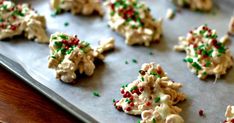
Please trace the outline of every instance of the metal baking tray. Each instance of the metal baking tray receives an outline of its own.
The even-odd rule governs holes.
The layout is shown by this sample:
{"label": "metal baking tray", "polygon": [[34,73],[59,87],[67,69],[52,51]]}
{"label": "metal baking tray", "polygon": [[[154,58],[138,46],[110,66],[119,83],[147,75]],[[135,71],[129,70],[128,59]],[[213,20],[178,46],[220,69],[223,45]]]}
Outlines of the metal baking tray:
{"label": "metal baking tray", "polygon": [[[121,97],[119,90],[122,84],[129,83],[137,78],[138,71],[143,63],[152,62],[160,64],[163,68],[174,81],[180,82],[184,85],[181,91],[187,94],[187,100],[178,105],[183,109],[181,114],[186,123],[218,123],[225,119],[224,115],[227,105],[231,104],[234,105],[234,69],[230,69],[227,74],[218,80],[216,84],[213,85],[214,77],[210,77],[205,81],[199,80],[195,75],[191,73],[182,60],[185,56],[185,53],[180,53],[173,51],[173,46],[178,43],[177,37],[185,34],[191,29],[203,24],[207,24],[212,28],[217,29],[219,38],[226,34],[230,18],[233,14],[234,6],[234,0],[215,0],[215,9],[210,13],[195,12],[184,9],[172,20],[163,19],[163,37],[160,43],[148,47],[140,46],[128,46],[124,44],[124,38],[119,35],[108,28],[106,16],[102,18],[98,16],[90,16],[90,17],[78,15],[75,16],[66,12],[55,17],[51,17],[52,10],[50,8],[48,0],[23,0],[19,2],[29,2],[41,14],[46,16],[47,22],[47,30],[49,34],[56,32],[65,32],[69,34],[77,34],[80,39],[90,42],[93,47],[97,46],[99,39],[106,38],[112,36],[116,38],[116,49],[107,55],[103,63],[98,64],[93,76],[89,77],[85,76],[79,76],[76,84],[72,85],[63,83],[55,79],[55,74],[53,70],[47,68],[49,49],[47,44],[39,44],[21,37],[16,37],[7,41],[0,41],[0,63],[19,77],[51,99],[68,111],[85,122],[121,123],[123,122],[132,123],[141,118],[137,116],[132,116],[116,110],[112,103],[112,99],[120,99]],[[143,0],[149,5],[155,18],[165,17],[167,8],[176,8],[169,0]],[[201,117],[197,114],[200,109],[204,110],[206,117]],[[92,94],[93,91],[98,91],[101,96],[96,98]],[[229,47],[234,56],[234,45],[232,42]],[[65,27],[64,23],[69,21],[69,26]],[[133,59],[137,60],[137,63],[132,62]],[[128,64],[124,64],[127,60]]]}

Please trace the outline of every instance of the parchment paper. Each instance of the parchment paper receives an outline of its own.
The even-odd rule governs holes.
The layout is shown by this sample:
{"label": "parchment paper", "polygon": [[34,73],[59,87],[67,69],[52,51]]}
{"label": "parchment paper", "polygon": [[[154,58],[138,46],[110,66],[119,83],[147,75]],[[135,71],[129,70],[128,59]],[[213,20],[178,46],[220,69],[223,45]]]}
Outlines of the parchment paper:
{"label": "parchment paper", "polygon": [[[178,104],[183,110],[181,114],[186,123],[218,123],[224,120],[224,113],[228,104],[234,105],[234,69],[229,70],[227,75],[218,80],[216,84],[213,85],[214,77],[210,77],[207,81],[200,81],[195,75],[191,73],[182,60],[185,56],[185,53],[180,53],[173,51],[172,47],[178,43],[177,37],[186,34],[189,30],[206,23],[211,27],[217,30],[219,38],[223,36],[227,31],[230,18],[233,14],[234,6],[234,0],[216,0],[215,14],[194,12],[184,9],[176,15],[175,19],[171,21],[164,18],[163,24],[164,36],[162,40],[159,44],[154,44],[149,48],[142,46],[128,46],[124,44],[124,39],[107,27],[107,17],[101,18],[97,16],[91,17],[79,16],[81,15],[74,16],[69,13],[64,13],[55,17],[49,16],[52,12],[49,6],[49,0],[28,0],[39,13],[46,16],[47,20],[48,33],[61,32],[65,32],[71,34],[77,34],[80,39],[90,42],[93,47],[97,46],[99,40],[111,36],[115,37],[116,41],[116,50],[107,55],[104,63],[98,64],[94,75],[90,77],[85,76],[81,76],[76,80],[77,84],[73,85],[65,84],[55,79],[54,71],[47,68],[49,49],[47,44],[39,44],[32,41],[27,41],[25,38],[17,37],[8,41],[0,41],[0,53],[21,64],[30,75],[39,82],[53,91],[73,105],[85,112],[100,122],[107,123],[136,123],[140,117],[132,116],[116,110],[112,103],[112,99],[120,99],[121,97],[119,90],[122,84],[130,83],[137,78],[138,71],[143,63],[150,62],[160,63],[163,68],[174,81],[180,82],[184,85],[181,91],[187,94],[187,101]],[[165,17],[167,8],[174,8],[173,4],[166,0],[143,0],[148,3],[155,18]],[[204,119],[197,114],[200,109],[204,110],[206,116]],[[92,94],[93,91],[98,91],[102,97],[94,97]],[[234,53],[234,45],[233,42],[230,46],[233,55]],[[68,27],[63,26],[65,22],[70,22]],[[135,59],[138,61],[136,65],[131,59]],[[148,54],[153,51],[153,55]],[[129,64],[125,64],[127,60]]]}

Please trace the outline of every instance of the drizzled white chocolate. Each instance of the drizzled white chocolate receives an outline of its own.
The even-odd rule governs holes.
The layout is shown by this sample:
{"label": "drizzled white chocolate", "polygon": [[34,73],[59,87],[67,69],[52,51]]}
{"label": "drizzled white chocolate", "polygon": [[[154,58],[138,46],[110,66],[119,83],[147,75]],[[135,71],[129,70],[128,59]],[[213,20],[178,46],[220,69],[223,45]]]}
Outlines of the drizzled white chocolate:
{"label": "drizzled white chocolate", "polygon": [[185,100],[185,95],[182,93],[177,91],[182,87],[182,84],[171,81],[167,76],[167,75],[158,64],[157,67],[154,63],[150,63],[148,64],[143,64],[141,69],[139,73],[138,79],[126,85],[123,85],[121,89],[120,89],[123,96],[121,100],[113,102],[115,106],[118,110],[122,110],[126,113],[134,115],[141,115],[142,119],[141,123],[151,123],[155,121],[155,122],[160,123],[182,123],[184,122],[182,118],[177,114],[182,111],[179,107],[175,106],[177,103]]}
{"label": "drizzled white chocolate", "polygon": [[79,14],[86,15],[90,15],[96,12],[97,14],[102,15],[103,15],[103,12],[100,0],[51,0],[51,6],[54,10],[58,11],[63,10],[67,11],[71,11],[72,14]]}
{"label": "drizzled white chocolate", "polygon": [[[101,45],[101,48],[99,46],[98,49],[102,49],[103,50],[94,50],[90,47],[89,43],[84,41],[80,41],[77,37],[78,36],[72,36],[62,33],[56,33],[51,35],[49,47],[50,47],[50,54],[48,67],[56,70],[56,77],[64,82],[69,83],[73,82],[74,79],[76,79],[76,73],[74,73],[78,70],[80,74],[85,74],[89,76],[91,76],[94,72],[95,67],[94,60],[97,58],[101,60],[104,60],[104,56],[100,53],[110,49],[110,47],[105,45],[105,44]],[[114,48],[114,42],[112,46],[111,48]],[[109,45],[108,42],[107,45]]]}
{"label": "drizzled white chocolate", "polygon": [[35,11],[27,4],[20,4],[16,5],[13,2],[9,1],[0,0],[0,39],[10,38],[14,36],[20,35],[24,33],[25,37],[26,37],[29,39],[35,39],[35,41],[42,43],[48,43],[49,41],[49,39],[46,33],[45,29],[46,25],[46,21],[44,17],[40,15]]}
{"label": "drizzled white chocolate", "polygon": [[145,3],[141,2],[137,0],[107,0],[105,4],[106,4],[108,11],[108,18],[109,20],[108,25],[115,31],[119,33],[123,36],[125,37],[125,43],[129,45],[140,44],[142,44],[146,46],[149,46],[151,42],[158,41],[159,41],[162,34],[162,29],[161,27],[162,23],[161,19],[157,20],[153,18],[150,12],[150,10]]}
{"label": "drizzled white chocolate", "polygon": [[233,59],[231,55],[231,53],[229,49],[225,47],[225,44],[217,39],[217,35],[215,30],[210,29],[207,25],[203,25],[191,31],[187,34],[187,37],[179,37],[179,45],[175,46],[175,50],[180,51],[185,51],[187,56],[184,60],[187,64],[187,65],[191,70],[194,74],[195,72],[199,79],[204,79],[209,75],[215,75],[218,79],[221,75],[226,74],[226,73],[228,69],[229,68],[233,66]]}

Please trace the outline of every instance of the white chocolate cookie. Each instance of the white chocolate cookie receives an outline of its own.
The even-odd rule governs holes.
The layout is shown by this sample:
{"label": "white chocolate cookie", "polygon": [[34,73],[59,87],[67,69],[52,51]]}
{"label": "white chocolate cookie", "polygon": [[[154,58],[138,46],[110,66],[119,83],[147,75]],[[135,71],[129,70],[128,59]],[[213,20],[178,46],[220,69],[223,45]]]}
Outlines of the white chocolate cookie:
{"label": "white chocolate cookie", "polygon": [[175,4],[181,7],[188,7],[193,10],[208,11],[210,11],[212,8],[213,4],[212,0],[172,0]]}
{"label": "white chocolate cookie", "polygon": [[[85,74],[89,76],[91,76],[94,72],[95,66],[94,62],[95,58],[102,60],[104,59],[104,57],[99,51],[95,50],[92,49],[88,43],[84,41],[80,41],[77,37],[78,36],[72,36],[62,33],[56,33],[51,35],[49,47],[50,49],[50,54],[48,67],[56,70],[56,77],[64,82],[69,83],[73,82],[74,79],[76,79],[76,73],[74,73],[78,70],[80,74]],[[100,46],[105,48],[105,45]],[[101,51],[104,53],[105,49]]]}
{"label": "white chocolate cookie", "polygon": [[89,15],[96,13],[95,12],[100,15],[103,15],[103,11],[102,6],[100,0],[51,0],[51,5],[52,9],[56,10],[56,11],[60,10],[71,11],[72,14],[76,14]]}
{"label": "white chocolate cookie", "polygon": [[234,123],[234,106],[229,106],[231,105],[227,106],[226,112],[225,114],[226,120],[222,123]]}
{"label": "white chocolate cookie", "polygon": [[171,81],[166,74],[158,64],[157,67],[154,63],[151,63],[147,64],[143,64],[141,69],[139,73],[138,79],[129,84],[125,85],[124,84],[120,90],[123,97],[121,100],[117,101],[114,102],[114,106],[119,110],[123,110],[126,113],[134,115],[141,115],[142,119],[141,123],[153,123],[154,121],[158,123],[183,123],[183,119],[178,115],[181,110],[179,107],[175,106],[178,103],[185,100],[185,95],[182,93],[177,91],[182,87],[182,84]]}
{"label": "white chocolate cookie", "polygon": [[35,39],[36,42],[44,43],[48,43],[49,41],[49,39],[47,35],[45,30],[46,26],[46,22],[45,17],[40,15],[27,4],[21,4],[15,5],[15,3],[8,1],[0,0],[0,40],[23,34],[29,39]]}
{"label": "white chocolate cookie", "polygon": [[218,77],[219,79],[220,75],[226,74],[228,68],[232,67],[233,65],[233,59],[231,55],[231,53],[229,49],[225,47],[225,44],[218,40],[217,37],[218,37],[215,30],[210,29],[207,25],[204,25],[199,27],[194,30],[191,30],[187,35],[187,37],[179,37],[179,45],[175,46],[175,50],[180,51],[185,51],[187,55],[184,61],[187,62],[188,67],[190,68],[192,72],[196,73],[196,74],[200,79],[204,79],[209,75],[215,75],[217,79]]}
{"label": "white chocolate cookie", "polygon": [[115,31],[119,33],[123,36],[125,37],[125,43],[129,45],[140,44],[142,44],[146,46],[149,46],[151,42],[158,41],[159,41],[162,34],[162,29],[161,27],[162,23],[161,19],[157,20],[153,18],[150,12],[150,10],[145,3],[135,0],[107,0],[105,4],[106,4],[108,11],[108,18],[109,20],[108,25]]}

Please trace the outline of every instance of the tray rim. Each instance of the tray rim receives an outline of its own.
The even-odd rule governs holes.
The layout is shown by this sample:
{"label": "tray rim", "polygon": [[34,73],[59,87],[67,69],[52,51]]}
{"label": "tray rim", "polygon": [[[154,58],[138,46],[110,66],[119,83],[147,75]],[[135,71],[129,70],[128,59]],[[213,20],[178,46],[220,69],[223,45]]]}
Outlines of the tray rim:
{"label": "tray rim", "polygon": [[89,115],[73,105],[57,94],[53,91],[36,80],[31,77],[25,70],[21,65],[0,53],[0,66],[4,67],[5,68],[13,74],[25,82],[33,88],[38,91],[52,101],[75,117],[82,121],[86,123],[98,123],[98,121]]}

